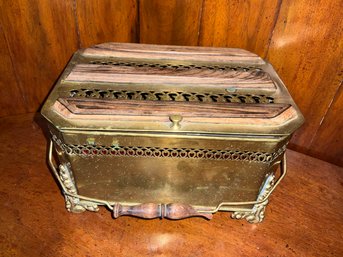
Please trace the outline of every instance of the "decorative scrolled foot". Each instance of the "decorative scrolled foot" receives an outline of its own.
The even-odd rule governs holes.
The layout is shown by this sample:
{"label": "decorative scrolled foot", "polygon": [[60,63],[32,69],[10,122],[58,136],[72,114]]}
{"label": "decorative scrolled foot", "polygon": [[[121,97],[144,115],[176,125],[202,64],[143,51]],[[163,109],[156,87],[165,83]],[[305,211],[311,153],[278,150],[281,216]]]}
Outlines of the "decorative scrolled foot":
{"label": "decorative scrolled foot", "polygon": [[90,211],[96,212],[99,210],[98,205],[92,202],[81,200],[77,198],[68,196],[65,196],[66,204],[66,208],[69,212],[76,213],[81,213],[87,210]]}
{"label": "decorative scrolled foot", "polygon": [[234,219],[245,219],[250,223],[258,223],[262,222],[265,216],[265,210],[267,203],[268,205],[268,200],[267,200],[263,202],[264,203],[254,205],[253,209],[251,211],[245,212],[235,212],[231,214],[231,217]]}
{"label": "decorative scrolled foot", "polygon": [[[66,208],[69,212],[77,213],[81,213],[87,210],[96,212],[100,209],[98,209],[98,205],[92,202],[79,199],[80,198],[70,196],[65,194]],[[71,165],[67,164],[63,164],[65,165],[60,165],[59,172],[60,170],[60,178],[65,187],[69,193],[73,194],[77,194],[76,186],[75,186],[73,177],[69,167]]]}
{"label": "decorative scrolled foot", "polygon": [[254,205],[252,210],[244,212],[240,211],[235,212],[230,215],[234,219],[245,219],[250,223],[258,223],[262,222],[265,216],[265,209],[268,203],[267,197],[274,184],[275,175],[276,174],[272,173],[270,174],[266,174],[266,177],[262,187],[257,198],[257,201],[264,201],[262,202]]}

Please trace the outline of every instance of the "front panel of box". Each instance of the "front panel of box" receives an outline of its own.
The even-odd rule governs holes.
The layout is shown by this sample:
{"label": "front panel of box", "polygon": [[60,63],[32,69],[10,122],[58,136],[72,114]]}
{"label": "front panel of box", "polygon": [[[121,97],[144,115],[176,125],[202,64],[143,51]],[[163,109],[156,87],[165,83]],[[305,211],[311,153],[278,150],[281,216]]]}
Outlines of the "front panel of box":
{"label": "front panel of box", "polygon": [[70,164],[77,189],[80,195],[103,200],[128,204],[143,203],[180,203],[198,206],[214,207],[223,202],[255,201],[263,182],[268,174],[272,173],[271,166],[283,151],[287,138],[254,138],[221,136],[167,135],[152,134],[142,135],[127,135],[118,133],[100,132],[91,133],[81,132],[77,133],[62,133],[62,148],[66,158]]}

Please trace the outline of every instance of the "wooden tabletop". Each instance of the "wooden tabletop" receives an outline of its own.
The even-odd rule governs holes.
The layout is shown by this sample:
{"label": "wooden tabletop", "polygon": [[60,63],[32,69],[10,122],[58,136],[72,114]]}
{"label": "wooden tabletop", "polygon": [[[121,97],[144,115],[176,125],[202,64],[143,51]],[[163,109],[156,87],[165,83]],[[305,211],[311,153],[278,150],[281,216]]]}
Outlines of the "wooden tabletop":
{"label": "wooden tabletop", "polygon": [[113,220],[109,211],[102,207],[98,213],[71,214],[65,210],[64,199],[46,163],[47,141],[39,125],[41,121],[36,115],[33,122],[33,115],[22,115],[0,119],[0,138],[1,142],[0,155],[0,204],[0,256],[7,256],[217,256],[343,256],[343,169],[325,162],[288,150],[288,173],[286,177],[271,197],[264,222],[257,225],[229,218],[229,213],[223,212],[217,213],[211,221],[200,218],[185,219],[180,221],[160,220],[145,220],[129,217],[123,217]]}

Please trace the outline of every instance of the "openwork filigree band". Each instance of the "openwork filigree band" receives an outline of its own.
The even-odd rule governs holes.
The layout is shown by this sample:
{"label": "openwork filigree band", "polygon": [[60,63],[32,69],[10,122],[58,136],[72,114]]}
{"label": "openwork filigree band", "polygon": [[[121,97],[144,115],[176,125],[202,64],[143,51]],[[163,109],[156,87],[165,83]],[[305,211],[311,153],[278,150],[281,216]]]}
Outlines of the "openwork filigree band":
{"label": "openwork filigree band", "polygon": [[248,151],[226,150],[203,149],[187,148],[171,148],[153,147],[131,146],[112,146],[90,145],[84,145],[64,144],[55,136],[53,136],[53,140],[57,143],[64,152],[70,155],[93,156],[95,155],[100,156],[112,156],[135,157],[149,157],[172,158],[186,158],[201,159],[222,160],[245,161],[270,163],[283,153],[287,146],[284,146],[277,151],[273,153]]}
{"label": "openwork filigree band", "polygon": [[264,103],[262,104],[274,103],[274,98],[270,96],[264,95],[240,94],[224,94],[220,93],[216,94],[206,93],[184,92],[160,91],[140,91],[122,90],[118,90],[86,89],[74,89],[70,91],[70,97],[86,98],[107,99],[135,100],[163,101],[194,102],[211,102],[234,103]]}

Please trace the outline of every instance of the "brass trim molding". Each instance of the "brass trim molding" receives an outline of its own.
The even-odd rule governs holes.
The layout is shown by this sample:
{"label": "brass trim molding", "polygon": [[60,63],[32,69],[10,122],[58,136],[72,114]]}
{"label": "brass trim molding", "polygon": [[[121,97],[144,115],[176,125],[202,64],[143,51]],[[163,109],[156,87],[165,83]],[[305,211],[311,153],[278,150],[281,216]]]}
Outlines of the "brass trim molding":
{"label": "brass trim molding", "polygon": [[239,161],[249,161],[267,163],[271,163],[281,155],[286,150],[286,144],[273,153],[261,152],[230,150],[201,149],[189,148],[173,148],[130,146],[121,146],[117,145],[113,146],[108,146],[87,144],[83,145],[65,144],[53,134],[52,139],[65,153],[69,155],[91,156],[98,155],[96,156],[131,157],[146,157],[151,158],[155,157],[164,158],[186,158],[219,160],[226,161],[224,160]]}

